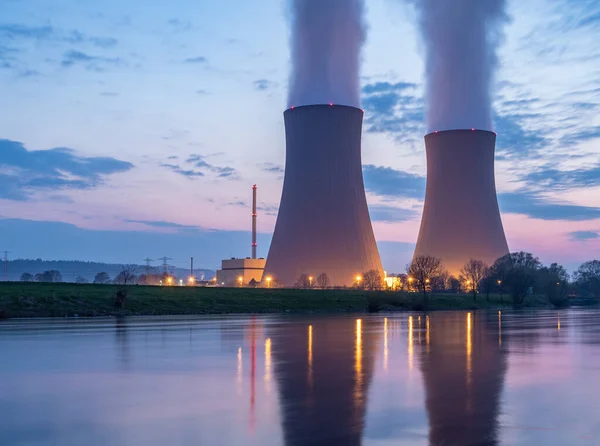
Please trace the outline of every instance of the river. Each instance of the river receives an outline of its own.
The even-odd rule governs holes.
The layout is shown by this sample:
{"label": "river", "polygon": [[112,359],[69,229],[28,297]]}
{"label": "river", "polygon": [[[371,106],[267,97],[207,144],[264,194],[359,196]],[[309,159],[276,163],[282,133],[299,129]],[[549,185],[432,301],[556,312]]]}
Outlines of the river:
{"label": "river", "polygon": [[123,445],[259,445],[263,446],[330,445],[590,445],[600,445],[600,311],[593,310],[517,312],[437,312],[426,315],[400,313],[352,316],[261,316],[14,320],[0,322],[0,445],[118,446]]}

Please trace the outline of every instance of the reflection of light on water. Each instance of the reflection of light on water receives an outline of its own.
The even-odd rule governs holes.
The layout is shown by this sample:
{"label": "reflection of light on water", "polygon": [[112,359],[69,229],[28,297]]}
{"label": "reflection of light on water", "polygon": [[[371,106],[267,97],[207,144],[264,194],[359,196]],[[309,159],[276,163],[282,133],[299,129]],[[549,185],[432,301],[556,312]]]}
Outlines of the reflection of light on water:
{"label": "reflection of light on water", "polygon": [[419,316],[418,319],[418,344],[421,345],[421,316]]}
{"label": "reflection of light on water", "polygon": [[426,316],[426,337],[427,353],[429,353],[430,335],[430,321],[429,316]]}
{"label": "reflection of light on water", "polygon": [[561,329],[560,316],[558,319],[558,323],[557,328],[559,332]]}
{"label": "reflection of light on water", "polygon": [[384,368],[387,372],[388,366],[388,319],[384,318]]}
{"label": "reflection of light on water", "polygon": [[363,372],[362,371],[362,357],[363,353],[362,348],[362,320],[357,318],[356,322],[355,337],[355,388],[354,397],[355,405],[359,405],[362,404],[363,397],[362,392]]}
{"label": "reflection of light on water", "polygon": [[237,375],[238,389],[241,393],[241,386],[243,377],[242,370],[242,348],[240,347],[238,348],[237,359]]}
{"label": "reflection of light on water", "polygon": [[308,379],[310,384],[312,385],[313,373],[313,369],[312,365],[313,361],[313,326],[309,324],[308,331]]}
{"label": "reflection of light on water", "polygon": [[265,342],[265,377],[264,375],[265,382],[270,383],[271,379],[271,366],[272,362],[271,349],[271,339],[267,338]]}
{"label": "reflection of light on water", "polygon": [[501,319],[502,315],[500,310],[498,313],[498,338],[499,346],[503,345],[502,344],[502,324]]}
{"label": "reflection of light on water", "polygon": [[408,334],[408,353],[409,369],[412,370],[413,368],[413,357],[414,353],[413,346],[413,317],[409,315]]}
{"label": "reflection of light on water", "polygon": [[472,365],[472,328],[471,313],[467,313],[467,327],[466,342],[467,364],[467,379],[469,383],[471,379]]}

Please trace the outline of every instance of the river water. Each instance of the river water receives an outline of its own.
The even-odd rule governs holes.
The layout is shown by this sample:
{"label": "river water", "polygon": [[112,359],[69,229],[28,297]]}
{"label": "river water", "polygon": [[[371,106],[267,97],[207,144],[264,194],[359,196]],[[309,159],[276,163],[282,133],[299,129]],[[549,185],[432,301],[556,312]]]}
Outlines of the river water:
{"label": "river water", "polygon": [[529,312],[442,312],[426,315],[301,316],[95,319],[15,321],[0,322],[0,445],[116,446],[121,445],[433,445],[600,445],[600,312],[591,310]]}

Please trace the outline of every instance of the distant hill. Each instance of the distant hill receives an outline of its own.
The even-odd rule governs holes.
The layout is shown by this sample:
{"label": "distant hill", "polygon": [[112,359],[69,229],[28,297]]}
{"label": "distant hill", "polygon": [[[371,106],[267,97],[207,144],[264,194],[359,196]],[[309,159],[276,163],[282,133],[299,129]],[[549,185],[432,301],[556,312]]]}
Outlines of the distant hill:
{"label": "distant hill", "polygon": [[[111,264],[96,262],[70,261],[53,261],[38,259],[16,259],[8,262],[8,277],[9,281],[19,281],[22,273],[29,273],[33,275],[51,270],[56,270],[60,272],[64,282],[75,282],[76,278],[80,276],[86,278],[89,282],[93,281],[96,274],[100,272],[106,272],[112,279],[118,275],[121,270],[122,264]],[[194,274],[200,280],[207,280],[213,278],[215,274],[215,271],[204,269],[195,269]],[[173,274],[178,278],[186,279],[190,273],[189,269],[177,268],[169,268],[169,273]],[[137,265],[137,274],[145,274],[146,270],[146,265]],[[0,262],[2,267],[0,270],[0,281],[5,280],[4,271],[4,262]],[[162,272],[162,267],[152,267],[151,272],[157,271]]]}

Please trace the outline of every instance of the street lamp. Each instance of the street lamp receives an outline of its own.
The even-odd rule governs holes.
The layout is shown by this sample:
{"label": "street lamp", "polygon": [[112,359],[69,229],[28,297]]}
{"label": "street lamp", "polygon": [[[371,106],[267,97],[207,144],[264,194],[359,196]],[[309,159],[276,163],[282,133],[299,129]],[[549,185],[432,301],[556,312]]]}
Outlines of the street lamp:
{"label": "street lamp", "polygon": [[195,278],[192,276],[190,276],[188,280],[188,282],[190,285],[194,285],[195,281]]}
{"label": "street lamp", "polygon": [[267,287],[270,288],[272,279],[271,277],[267,277],[266,279],[267,283]]}
{"label": "street lamp", "polygon": [[360,286],[360,284],[362,280],[362,276],[358,275],[356,277],[357,286]]}
{"label": "street lamp", "polygon": [[243,277],[239,276],[241,277],[238,277],[238,280],[240,287],[243,285]]}
{"label": "street lamp", "polygon": [[311,276],[308,277],[309,283],[309,287],[312,288],[313,277]]}
{"label": "street lamp", "polygon": [[168,277],[167,280],[168,285],[171,285],[173,280],[172,277]]}

